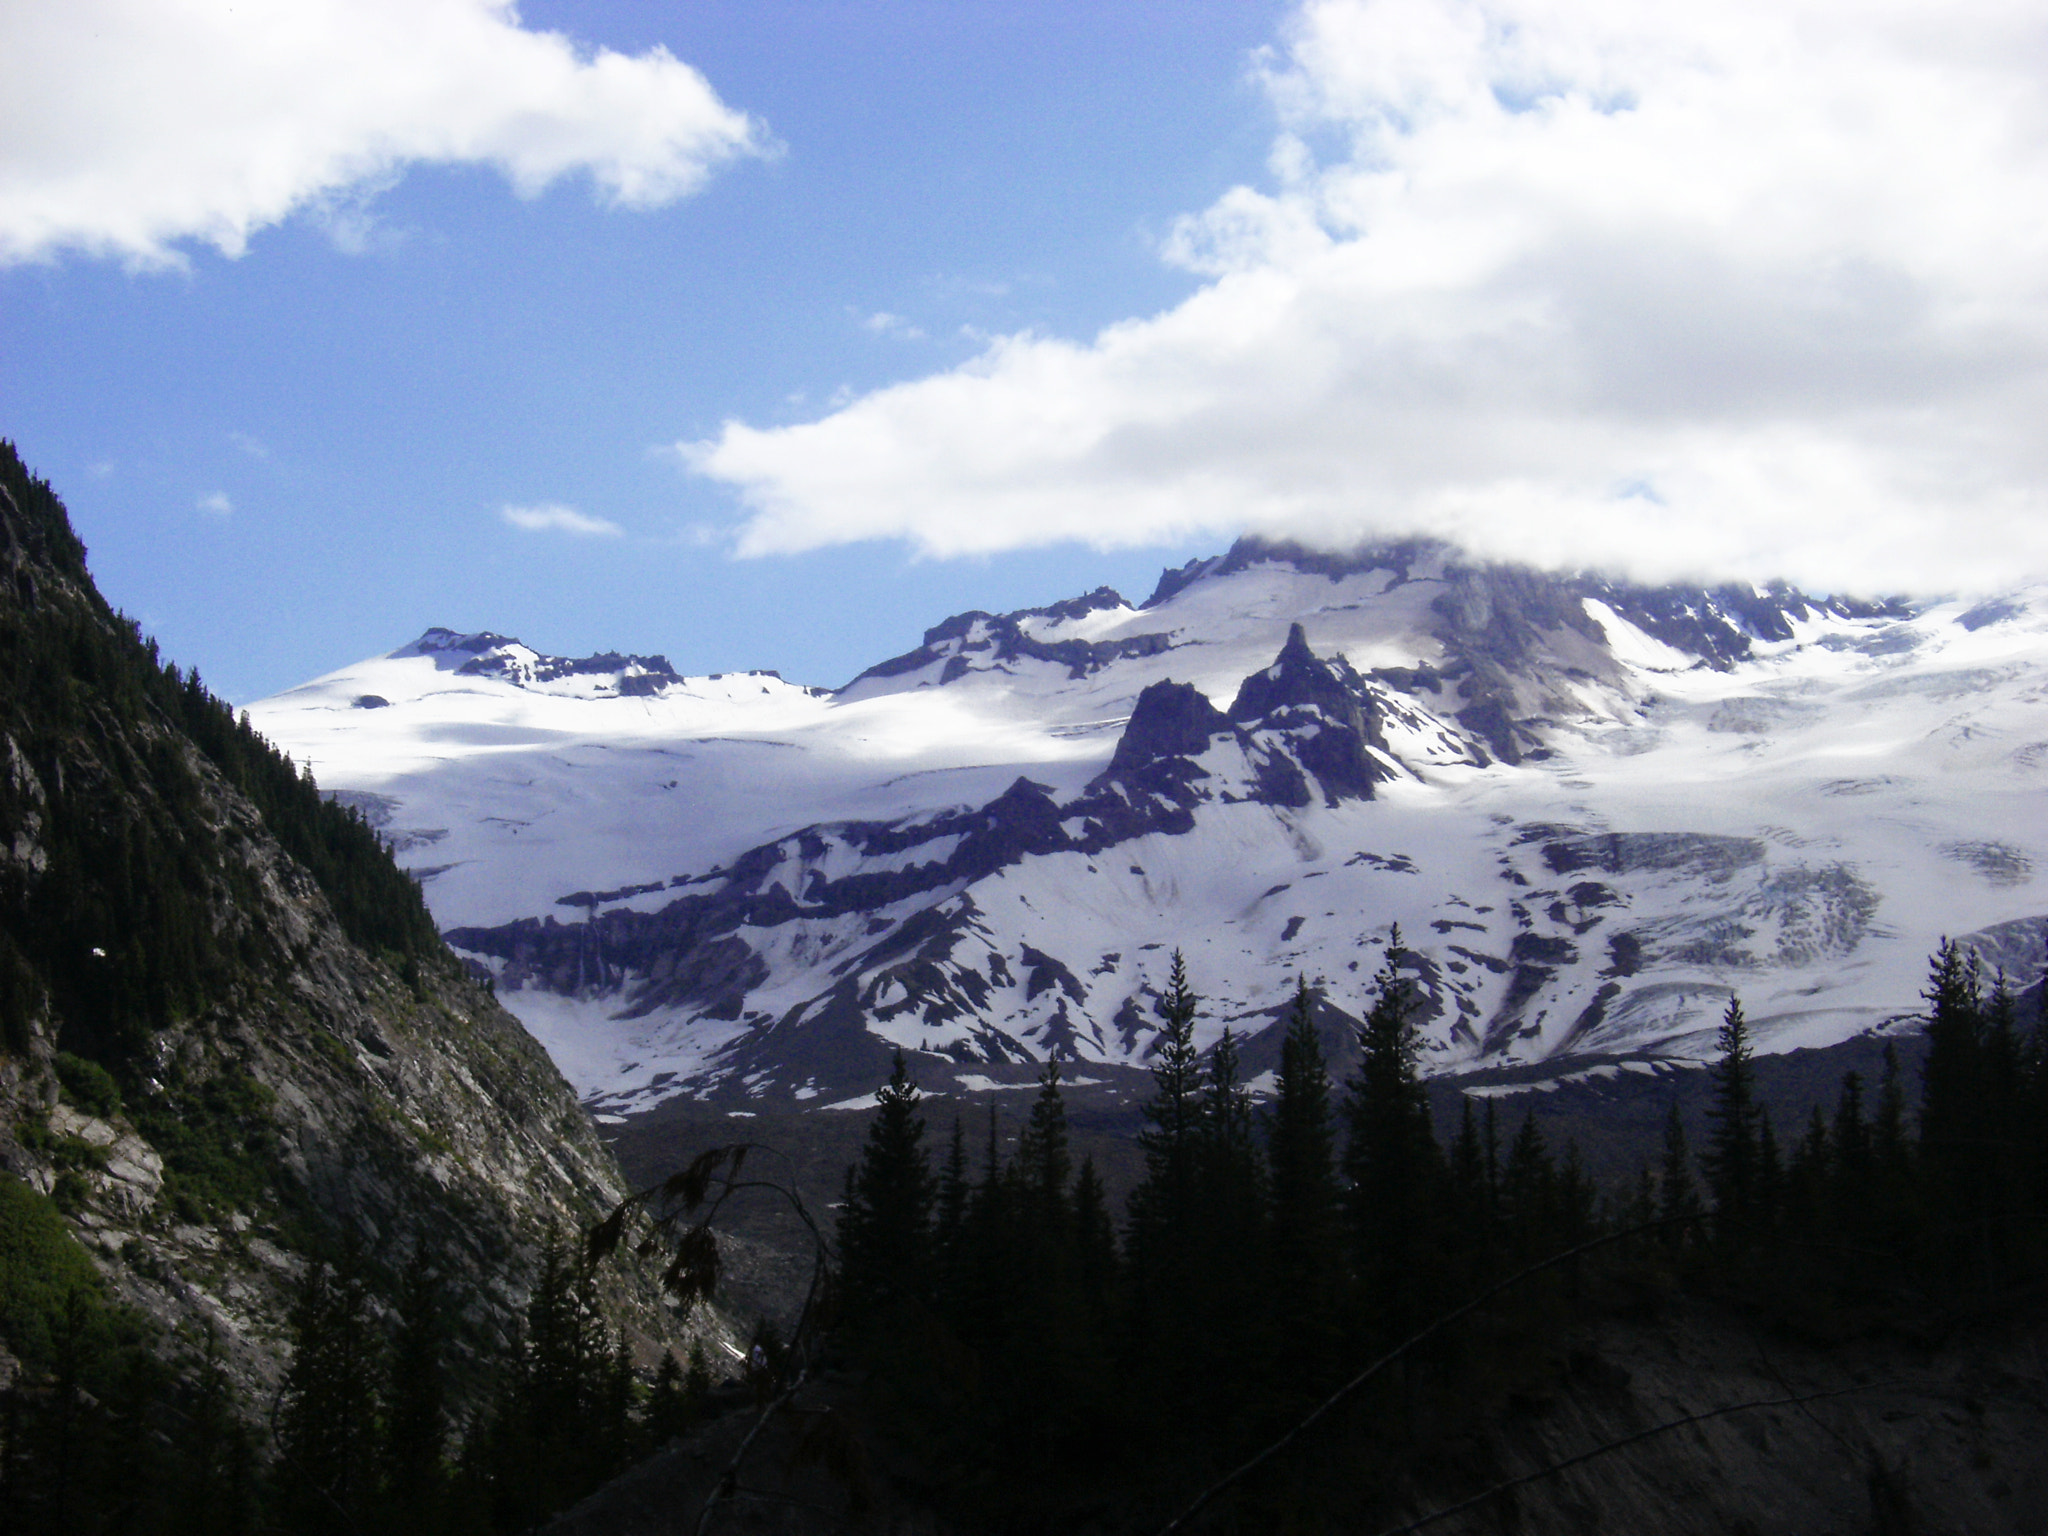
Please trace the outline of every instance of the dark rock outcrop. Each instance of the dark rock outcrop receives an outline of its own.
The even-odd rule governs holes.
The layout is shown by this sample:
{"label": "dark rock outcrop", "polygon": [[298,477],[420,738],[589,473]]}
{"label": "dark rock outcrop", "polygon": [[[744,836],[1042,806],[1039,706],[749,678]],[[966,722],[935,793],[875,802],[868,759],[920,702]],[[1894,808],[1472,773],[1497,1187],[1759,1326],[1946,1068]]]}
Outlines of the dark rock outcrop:
{"label": "dark rock outcrop", "polygon": [[1191,685],[1167,680],[1150,685],[1140,693],[1104,776],[1114,777],[1131,775],[1163,760],[1192,759],[1205,753],[1216,736],[1232,734],[1232,721]]}
{"label": "dark rock outcrop", "polygon": [[1330,804],[1348,798],[1372,799],[1375,785],[1393,775],[1368,749],[1386,750],[1370,689],[1343,657],[1319,658],[1309,647],[1302,624],[1296,622],[1274,665],[1243,680],[1228,717],[1245,727],[1283,736],[1293,760],[1319,783]]}
{"label": "dark rock outcrop", "polygon": [[1044,640],[1029,632],[1036,621],[1053,624],[1075,620],[1094,612],[1124,607],[1124,599],[1111,588],[1103,587],[1081,597],[999,616],[976,610],[952,616],[927,630],[920,648],[869,667],[839,691],[848,692],[863,682],[907,675],[943,661],[940,684],[949,683],[974,671],[1007,671],[1020,661],[1039,661],[1066,667],[1069,678],[1083,678],[1118,659],[1160,654],[1171,647],[1167,635],[1148,634],[1098,642],[1075,638]]}

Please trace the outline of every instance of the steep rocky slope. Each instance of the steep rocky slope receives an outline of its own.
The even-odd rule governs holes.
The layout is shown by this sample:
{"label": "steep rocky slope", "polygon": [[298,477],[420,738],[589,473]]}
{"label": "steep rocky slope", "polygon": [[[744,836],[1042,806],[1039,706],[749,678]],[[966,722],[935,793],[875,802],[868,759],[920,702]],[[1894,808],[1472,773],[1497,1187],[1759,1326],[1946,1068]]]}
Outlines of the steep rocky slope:
{"label": "steep rocky slope", "polygon": [[[278,1380],[290,1293],[309,1255],[353,1256],[385,1307],[403,1267],[422,1253],[457,1306],[459,1355],[504,1354],[548,1235],[573,1233],[621,1194],[616,1167],[548,1056],[437,941],[417,894],[357,816],[321,801],[314,786],[104,604],[56,497],[0,448],[0,1023],[0,1170],[56,1201],[118,1298],[162,1327],[166,1349],[199,1349],[211,1335],[257,1403]],[[673,1341],[681,1329],[647,1286],[613,1279],[609,1301],[646,1343]],[[457,1396],[478,1380],[457,1366]]]}
{"label": "steep rocky slope", "polygon": [[[1719,1306],[1679,1301],[1644,1319],[1611,1318],[1581,1327],[1453,1433],[1418,1435],[1385,1482],[1362,1471],[1388,1455],[1386,1445],[1347,1446],[1342,1417],[1308,1436],[1245,1498],[1219,1500],[1190,1529],[1219,1533],[1272,1529],[1259,1489],[1287,1506],[1318,1510],[1322,1528],[1397,1536],[1417,1527],[1446,1536],[1495,1536],[1515,1532],[1625,1532],[1632,1536],[1861,1536],[2027,1536],[2048,1528],[2048,1473],[2038,1452],[2048,1429],[2048,1382],[2039,1327],[1999,1327],[1937,1339],[1873,1338],[1824,1350],[1769,1334]],[[880,1527],[947,1536],[990,1528],[970,1511],[937,1512],[925,1499],[914,1448],[868,1444],[855,1476],[832,1475],[803,1444],[818,1424],[855,1407],[849,1384],[828,1380],[798,1399],[799,1412],[772,1428],[746,1465],[751,1498],[728,1505],[716,1529],[797,1536],[842,1529],[856,1498]],[[753,1417],[727,1418],[638,1466],[544,1528],[552,1536],[649,1536],[686,1527],[712,1493]],[[1198,1489],[1154,1490],[1149,1507],[1094,1505],[1074,1517],[1077,1530],[1157,1533]]]}

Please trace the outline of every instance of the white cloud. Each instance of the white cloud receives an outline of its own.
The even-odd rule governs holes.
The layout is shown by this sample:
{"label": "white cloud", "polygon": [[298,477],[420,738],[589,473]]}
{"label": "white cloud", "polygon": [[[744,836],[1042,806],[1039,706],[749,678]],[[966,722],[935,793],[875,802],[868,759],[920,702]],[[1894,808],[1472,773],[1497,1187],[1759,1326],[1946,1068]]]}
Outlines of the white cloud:
{"label": "white cloud", "polygon": [[199,511],[211,517],[225,519],[232,516],[234,509],[231,500],[224,492],[216,491],[200,498],[196,504]]}
{"label": "white cloud", "polygon": [[623,531],[617,524],[602,518],[583,513],[564,505],[551,503],[525,507],[508,505],[501,509],[503,518],[511,525],[528,531],[558,531],[580,536],[619,537]]}
{"label": "white cloud", "polygon": [[1986,0],[1936,6],[1868,0],[1735,0],[1714,6],[1643,6],[1615,0],[1313,0],[1258,64],[1281,120],[1268,187],[1235,189],[1175,228],[1163,254],[1206,280],[1184,304],[1079,341],[1025,333],[995,340],[969,365],[865,395],[808,424],[763,429],[738,422],[682,451],[698,471],[735,487],[749,511],[738,547],[754,555],[889,538],[940,557],[1065,541],[1123,547],[1250,530],[1332,544],[1410,532],[1434,532],[1502,557],[1604,564],[1650,576],[1769,574],[1865,590],[1975,583],[2048,566],[2048,101],[2048,29],[2037,5]]}
{"label": "white cloud", "polygon": [[482,163],[499,169],[522,195],[533,195],[564,174],[587,171],[604,203],[635,208],[658,206],[692,191],[721,160],[765,149],[759,125],[724,105],[700,74],[659,47],[635,56],[581,49],[564,35],[523,29],[511,0],[69,0],[0,6],[0,56],[8,59],[9,87],[0,97],[0,262],[46,259],[68,248],[148,264],[177,263],[176,241],[198,239],[238,256],[253,232],[308,206],[321,211],[342,244],[367,238],[359,192],[387,186],[412,163]]}
{"label": "white cloud", "polygon": [[860,322],[865,330],[877,335],[891,335],[907,340],[925,340],[926,332],[903,317],[887,311],[877,311]]}

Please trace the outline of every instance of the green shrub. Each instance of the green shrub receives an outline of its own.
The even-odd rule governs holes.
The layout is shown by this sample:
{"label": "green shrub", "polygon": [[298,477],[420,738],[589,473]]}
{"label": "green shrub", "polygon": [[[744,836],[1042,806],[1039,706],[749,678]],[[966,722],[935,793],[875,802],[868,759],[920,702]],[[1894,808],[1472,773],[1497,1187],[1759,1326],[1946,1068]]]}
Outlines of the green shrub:
{"label": "green shrub", "polygon": [[179,1216],[196,1223],[217,1220],[236,1210],[256,1210],[271,1191],[271,1173],[276,1153],[276,1135],[271,1115],[275,1095],[240,1067],[227,1067],[196,1087],[184,1087],[158,1099],[139,1101],[134,1111],[139,1128],[164,1159],[167,1191]]}
{"label": "green shrub", "polygon": [[0,1332],[13,1352],[33,1366],[46,1367],[52,1358],[56,1340],[80,1300],[99,1308],[101,1282],[92,1262],[70,1233],[53,1200],[42,1195],[14,1176],[0,1173]]}
{"label": "green shrub", "polygon": [[62,1091],[77,1108],[103,1119],[111,1118],[121,1108],[121,1096],[114,1077],[97,1062],[60,1050],[54,1062]]}
{"label": "green shrub", "polygon": [[72,1169],[65,1169],[56,1176],[50,1198],[56,1209],[66,1216],[76,1216],[90,1200],[91,1187],[82,1174]]}

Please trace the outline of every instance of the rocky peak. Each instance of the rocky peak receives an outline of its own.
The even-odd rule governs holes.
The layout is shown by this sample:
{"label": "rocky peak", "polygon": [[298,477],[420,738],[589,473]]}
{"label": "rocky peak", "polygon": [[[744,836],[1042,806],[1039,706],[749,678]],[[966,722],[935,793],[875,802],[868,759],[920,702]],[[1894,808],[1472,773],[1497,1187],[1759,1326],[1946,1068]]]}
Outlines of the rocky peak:
{"label": "rocky peak", "polygon": [[1319,658],[1309,646],[1303,626],[1296,621],[1273,665],[1244,679],[1228,717],[1265,738],[1279,736],[1292,758],[1320,784],[1329,804],[1348,798],[1373,798],[1373,784],[1391,776],[1369,749],[1386,750],[1369,688],[1342,656]]}
{"label": "rocky peak", "polygon": [[452,664],[459,664],[452,659],[459,654],[472,656],[520,644],[518,639],[487,631],[466,634],[435,625],[427,629],[417,640],[391,653],[394,657],[450,655]]}
{"label": "rocky peak", "polygon": [[1223,556],[1188,561],[1184,566],[1163,571],[1153,593],[1142,606],[1155,609],[1198,581],[1235,574],[1262,564],[1280,564],[1305,573],[1325,576],[1332,582],[1375,571],[1390,572],[1395,586],[1411,579],[1416,567],[1442,563],[1455,557],[1454,549],[1440,541],[1424,538],[1394,540],[1337,551],[1317,549],[1294,541],[1247,535],[1239,538]]}
{"label": "rocky peak", "polygon": [[848,694],[865,682],[904,676],[943,663],[936,681],[943,686],[975,672],[1012,672],[1020,662],[1042,662],[1064,667],[1072,680],[1084,677],[1121,658],[1156,654],[1170,647],[1166,635],[1146,634],[1099,642],[1076,637],[1049,637],[1045,632],[1095,613],[1127,607],[1124,597],[1105,585],[1077,598],[999,615],[977,610],[956,614],[925,631],[921,647],[870,667],[839,691]]}
{"label": "rocky peak", "polygon": [[1288,637],[1273,665],[1244,679],[1228,712],[1230,719],[1243,725],[1263,721],[1283,710],[1317,709],[1334,722],[1344,723],[1363,735],[1371,700],[1363,682],[1341,656],[1327,660],[1317,656],[1309,646],[1302,623],[1292,623]]}
{"label": "rocky peak", "polygon": [[665,656],[603,652],[584,657],[563,657],[539,653],[517,639],[488,631],[463,634],[439,626],[427,629],[416,641],[390,654],[398,658],[418,656],[433,657],[439,667],[467,676],[492,677],[520,686],[549,683],[572,678],[615,678],[620,694],[648,695],[682,679]]}
{"label": "rocky peak", "polygon": [[1105,776],[1127,773],[1165,758],[1195,758],[1206,752],[1214,736],[1232,733],[1232,721],[1192,685],[1166,680],[1149,685],[1139,695]]}

